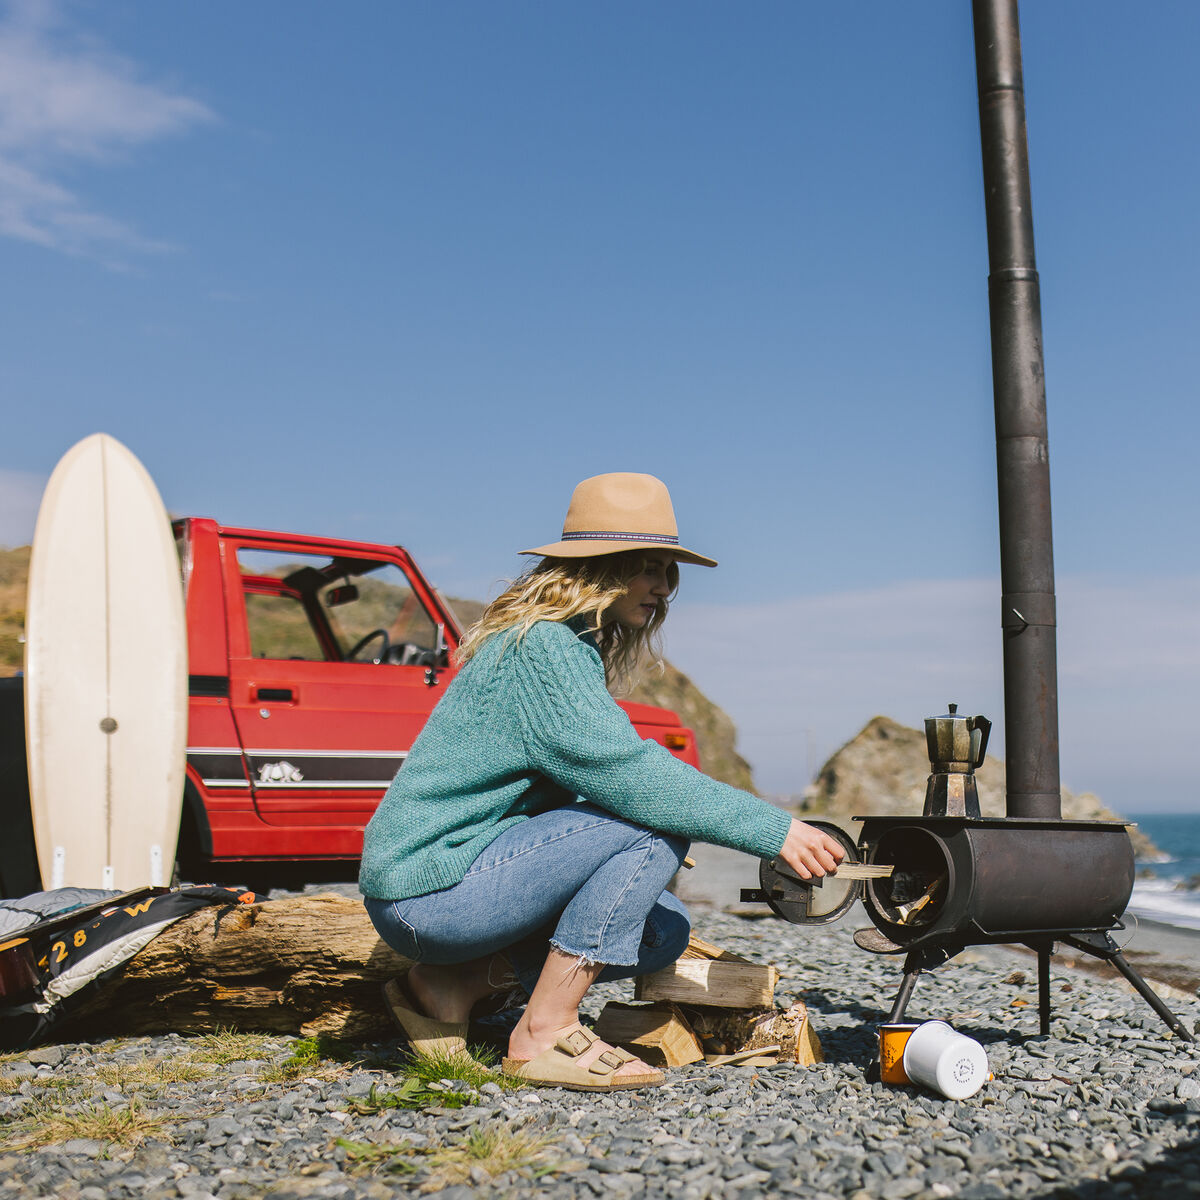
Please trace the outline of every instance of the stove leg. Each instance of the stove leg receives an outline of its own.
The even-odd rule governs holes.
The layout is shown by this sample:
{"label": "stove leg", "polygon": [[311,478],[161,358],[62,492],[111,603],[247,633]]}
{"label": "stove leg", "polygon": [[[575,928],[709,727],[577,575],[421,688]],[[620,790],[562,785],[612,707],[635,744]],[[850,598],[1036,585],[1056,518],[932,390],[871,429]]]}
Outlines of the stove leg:
{"label": "stove leg", "polygon": [[1149,986],[1140,974],[1125,958],[1121,950],[1107,933],[1098,934],[1082,933],[1062,939],[1068,944],[1093,956],[1111,963],[1155,1012],[1181,1040],[1190,1043],[1195,1041],[1192,1034]]}
{"label": "stove leg", "polygon": [[924,964],[923,956],[914,952],[906,956],[903,978],[888,1019],[888,1023],[897,1023],[903,1020],[906,1009],[914,991],[915,987]]}
{"label": "stove leg", "polygon": [[963,950],[963,945],[947,945],[949,946],[926,947],[910,951],[905,958],[903,979],[887,1023],[896,1023],[902,1021],[919,976],[922,971],[930,970],[950,960]]}
{"label": "stove leg", "polygon": [[1182,1040],[1190,1043],[1194,1041],[1193,1036],[1150,987],[1138,972],[1128,962],[1119,948],[1110,960],[1125,978],[1177,1036]]}
{"label": "stove leg", "polygon": [[1038,992],[1039,1014],[1039,1031],[1042,1036],[1047,1036],[1050,1031],[1051,1001],[1050,994],[1050,960],[1054,944],[1041,943],[1036,947],[1038,959]]}

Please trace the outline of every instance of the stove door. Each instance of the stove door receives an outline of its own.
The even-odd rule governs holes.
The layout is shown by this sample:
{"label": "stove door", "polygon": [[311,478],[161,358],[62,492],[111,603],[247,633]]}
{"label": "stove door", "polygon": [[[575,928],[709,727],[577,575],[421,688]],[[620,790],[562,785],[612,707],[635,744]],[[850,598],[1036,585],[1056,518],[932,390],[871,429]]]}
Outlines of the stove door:
{"label": "stove door", "polygon": [[[796,924],[823,925],[838,921],[861,896],[862,880],[839,879],[836,875],[807,880],[800,879],[781,859],[762,860],[760,868],[760,889],[743,891],[742,899],[767,903],[777,916]],[[806,822],[837,840],[845,852],[844,864],[856,864],[860,861],[856,845],[849,835],[837,826],[827,822],[812,821]]]}

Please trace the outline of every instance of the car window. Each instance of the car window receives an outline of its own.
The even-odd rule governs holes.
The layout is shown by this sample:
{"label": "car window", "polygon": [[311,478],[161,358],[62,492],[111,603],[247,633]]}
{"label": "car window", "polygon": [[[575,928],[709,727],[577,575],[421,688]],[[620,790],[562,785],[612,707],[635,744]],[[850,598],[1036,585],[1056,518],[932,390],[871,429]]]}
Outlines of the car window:
{"label": "car window", "polygon": [[341,598],[339,591],[345,584],[330,583],[322,592],[322,601],[334,633],[346,654],[367,638],[372,642],[363,649],[372,657],[386,656],[388,661],[410,661],[435,648],[437,639],[436,625],[401,570],[393,564],[383,564],[378,570],[351,577],[349,582],[357,591],[357,597],[347,600]]}
{"label": "car window", "polygon": [[252,657],[256,658],[319,661],[328,658],[298,596],[247,589],[245,593],[246,610]]}
{"label": "car window", "polygon": [[440,645],[437,622],[425,608],[404,572],[396,564],[370,559],[332,558],[241,547],[238,551],[252,651],[256,657],[344,660],[398,664],[432,665]]}

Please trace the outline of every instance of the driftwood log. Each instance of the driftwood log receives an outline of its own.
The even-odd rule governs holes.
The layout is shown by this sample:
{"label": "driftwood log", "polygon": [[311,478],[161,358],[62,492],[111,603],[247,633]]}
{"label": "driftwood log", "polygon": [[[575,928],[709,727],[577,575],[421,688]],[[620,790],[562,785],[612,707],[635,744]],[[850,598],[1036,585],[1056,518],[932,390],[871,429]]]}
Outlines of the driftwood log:
{"label": "driftwood log", "polygon": [[171,1032],[200,1033],[225,1029],[358,1038],[385,1035],[395,1030],[381,1000],[381,982],[407,970],[412,965],[381,941],[359,901],[333,894],[270,901],[231,909],[218,922],[214,909],[201,910],[168,927],[127,963],[113,979],[92,988],[86,1004],[61,1027],[60,1037],[128,1036]]}

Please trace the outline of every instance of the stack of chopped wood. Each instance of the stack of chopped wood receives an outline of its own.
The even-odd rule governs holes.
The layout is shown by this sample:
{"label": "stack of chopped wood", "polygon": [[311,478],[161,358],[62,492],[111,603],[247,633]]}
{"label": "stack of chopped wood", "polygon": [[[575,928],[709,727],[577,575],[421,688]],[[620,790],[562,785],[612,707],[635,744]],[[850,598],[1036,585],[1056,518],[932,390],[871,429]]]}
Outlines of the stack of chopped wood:
{"label": "stack of chopped wood", "polygon": [[669,968],[637,979],[635,995],[640,1004],[608,1003],[596,1024],[596,1033],[605,1040],[622,1046],[655,1066],[680,1066],[704,1060],[711,1064],[791,1062],[806,1065],[823,1061],[820,1044],[804,1004],[798,1001],[786,1010],[777,1007],[773,996],[780,975],[774,966],[759,964],[693,936],[683,956]]}

